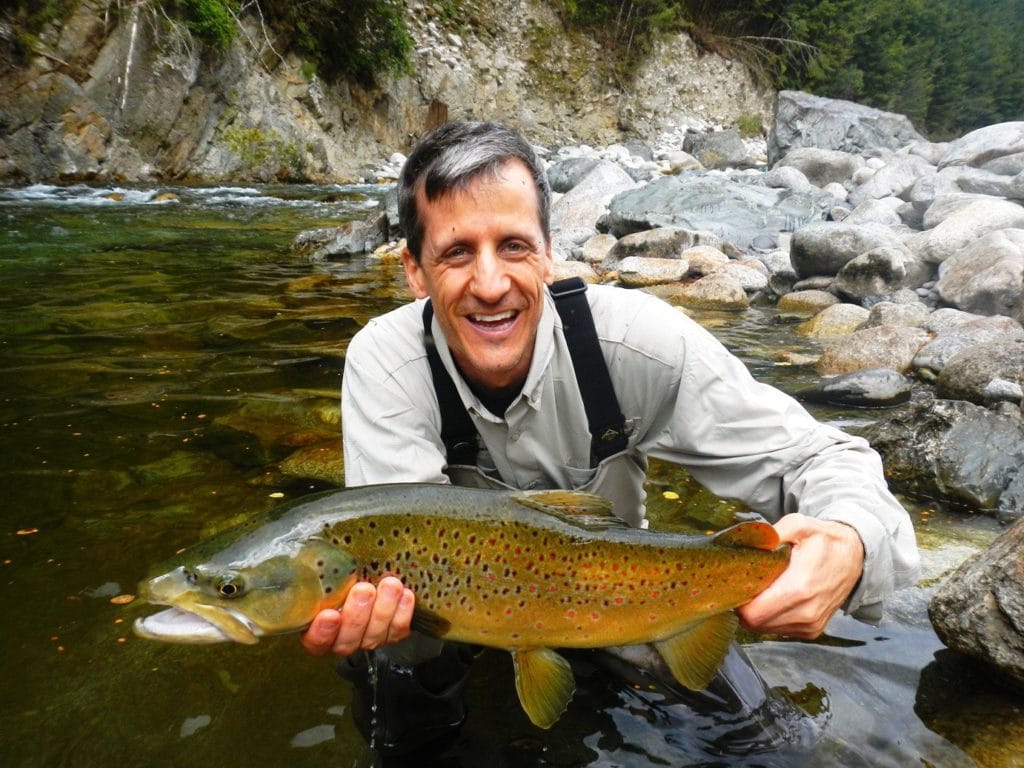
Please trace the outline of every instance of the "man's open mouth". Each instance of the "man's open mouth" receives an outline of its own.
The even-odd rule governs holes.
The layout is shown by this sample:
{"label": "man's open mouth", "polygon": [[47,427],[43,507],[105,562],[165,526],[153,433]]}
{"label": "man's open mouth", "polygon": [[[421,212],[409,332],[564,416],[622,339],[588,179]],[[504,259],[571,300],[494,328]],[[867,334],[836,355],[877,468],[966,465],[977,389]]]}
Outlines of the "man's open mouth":
{"label": "man's open mouth", "polygon": [[467,319],[475,326],[483,330],[491,332],[504,330],[510,327],[515,321],[519,314],[517,310],[508,310],[503,312],[484,314],[486,313],[474,313],[467,316]]}

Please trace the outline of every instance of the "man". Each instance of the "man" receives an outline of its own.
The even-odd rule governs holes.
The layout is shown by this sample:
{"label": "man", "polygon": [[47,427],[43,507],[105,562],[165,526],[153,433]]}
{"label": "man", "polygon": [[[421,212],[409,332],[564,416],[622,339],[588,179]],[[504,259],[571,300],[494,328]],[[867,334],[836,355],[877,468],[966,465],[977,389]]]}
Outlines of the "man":
{"label": "man", "polygon": [[[773,521],[782,539],[793,544],[790,566],[767,590],[739,610],[742,625],[752,630],[806,638],[817,637],[839,607],[859,617],[877,621],[885,595],[916,580],[917,553],[909,517],[886,488],[878,457],[863,441],[816,422],[793,399],[752,379],[742,364],[695,323],[665,303],[641,292],[592,285],[585,294],[603,357],[624,421],[621,449],[592,466],[593,437],[562,320],[548,291],[553,272],[549,222],[550,192],[544,171],[529,145],[512,130],[492,123],[447,124],[423,139],[409,157],[399,183],[400,218],[409,243],[402,256],[407,282],[417,301],[373,321],[353,338],[347,355],[342,396],[346,483],[449,482],[497,487],[582,489],[613,499],[616,514],[632,525],[643,524],[643,481],[649,455],[679,463],[719,496],[738,498]],[[309,652],[348,655],[407,638],[416,597],[393,576],[375,584],[356,584],[340,611],[322,611],[302,639]],[[436,386],[427,352],[431,343],[477,434],[468,467],[448,459]],[[424,299],[429,299],[433,317],[424,323]]]}

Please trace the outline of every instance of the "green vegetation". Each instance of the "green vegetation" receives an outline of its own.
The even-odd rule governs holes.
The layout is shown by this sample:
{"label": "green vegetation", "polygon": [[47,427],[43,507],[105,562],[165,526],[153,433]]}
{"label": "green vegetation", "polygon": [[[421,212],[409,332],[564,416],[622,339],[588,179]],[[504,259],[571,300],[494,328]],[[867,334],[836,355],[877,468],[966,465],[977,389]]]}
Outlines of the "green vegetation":
{"label": "green vegetation", "polygon": [[617,71],[628,74],[633,64],[660,35],[685,29],[701,48],[743,60],[774,87],[807,90],[820,95],[848,99],[904,114],[934,139],[944,139],[987,124],[1024,117],[1024,29],[1024,0],[690,0],[560,0],[567,24],[588,28],[603,38],[617,58]]}
{"label": "green vegetation", "polygon": [[744,114],[736,117],[736,125],[741,136],[748,138],[762,135],[764,131],[764,127],[762,119],[760,115],[748,115]]}
{"label": "green vegetation", "polygon": [[250,128],[231,126],[223,132],[222,137],[226,148],[240,157],[245,165],[252,170],[267,169],[272,171],[278,179],[285,180],[297,175],[301,171],[303,163],[301,149],[293,142],[286,141],[275,131],[264,132],[256,128]]}
{"label": "green vegetation", "polygon": [[170,0],[167,4],[177,9],[183,17],[186,25],[195,38],[215,49],[225,49],[236,34],[235,14],[239,12],[239,0]]}

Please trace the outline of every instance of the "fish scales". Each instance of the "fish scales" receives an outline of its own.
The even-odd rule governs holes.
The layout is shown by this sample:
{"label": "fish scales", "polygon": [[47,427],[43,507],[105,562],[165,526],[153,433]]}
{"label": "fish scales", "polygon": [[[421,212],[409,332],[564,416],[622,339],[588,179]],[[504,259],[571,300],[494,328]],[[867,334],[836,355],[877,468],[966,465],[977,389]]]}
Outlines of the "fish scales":
{"label": "fish scales", "polygon": [[140,585],[140,596],[171,608],[136,621],[134,629],[140,636],[171,642],[204,643],[230,640],[250,644],[265,636],[304,629],[323,607],[340,607],[355,581],[397,575],[417,595],[414,627],[443,637],[511,651],[520,703],[535,725],[551,727],[568,705],[574,689],[571,667],[552,647],[596,648],[651,642],[680,683],[696,690],[707,686],[726,655],[738,622],[732,609],[750,600],[786,569],[789,551],[768,523],[748,521],[710,536],[687,536],[630,529],[612,516],[608,501],[573,491],[493,491],[438,485],[386,485],[331,492],[285,504],[199,544],[164,565],[160,574]]}

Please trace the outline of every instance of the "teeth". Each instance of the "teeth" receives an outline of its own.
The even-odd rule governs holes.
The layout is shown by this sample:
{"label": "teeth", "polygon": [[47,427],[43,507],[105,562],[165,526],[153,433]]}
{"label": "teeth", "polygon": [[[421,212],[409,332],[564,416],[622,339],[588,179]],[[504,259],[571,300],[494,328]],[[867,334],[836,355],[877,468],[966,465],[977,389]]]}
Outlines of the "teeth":
{"label": "teeth", "polygon": [[484,322],[491,323],[500,322],[514,317],[515,313],[511,311],[504,312],[492,315],[474,314],[470,315],[471,320],[475,322]]}

